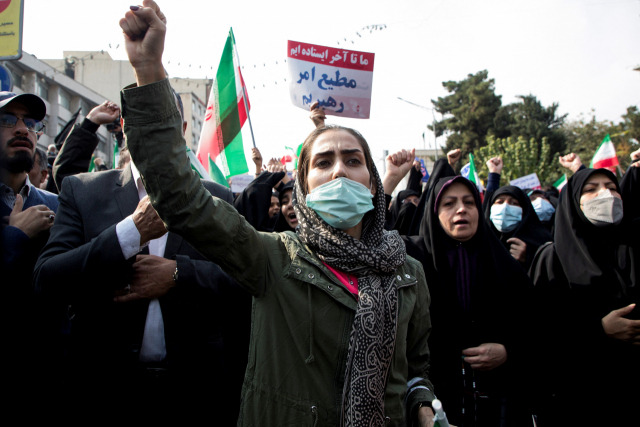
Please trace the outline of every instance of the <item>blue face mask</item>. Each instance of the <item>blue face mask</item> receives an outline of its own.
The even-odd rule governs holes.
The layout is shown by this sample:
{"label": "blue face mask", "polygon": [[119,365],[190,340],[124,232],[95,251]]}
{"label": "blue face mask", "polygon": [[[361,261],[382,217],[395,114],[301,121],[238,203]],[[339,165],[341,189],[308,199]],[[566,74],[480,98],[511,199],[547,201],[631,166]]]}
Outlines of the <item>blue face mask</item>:
{"label": "blue face mask", "polygon": [[544,222],[550,220],[552,216],[555,211],[555,209],[552,204],[542,197],[539,197],[532,201],[532,205],[539,219]]}
{"label": "blue face mask", "polygon": [[353,227],[361,221],[365,213],[373,209],[373,205],[372,200],[373,196],[367,187],[359,183],[349,179],[341,177],[330,181],[312,190],[306,197],[306,203],[308,207],[312,209],[326,222],[333,227],[341,230],[345,230]]}
{"label": "blue face mask", "polygon": [[491,206],[490,215],[491,220],[497,230],[504,233],[512,231],[522,221],[522,208],[518,206],[513,206],[506,203],[496,204]]}

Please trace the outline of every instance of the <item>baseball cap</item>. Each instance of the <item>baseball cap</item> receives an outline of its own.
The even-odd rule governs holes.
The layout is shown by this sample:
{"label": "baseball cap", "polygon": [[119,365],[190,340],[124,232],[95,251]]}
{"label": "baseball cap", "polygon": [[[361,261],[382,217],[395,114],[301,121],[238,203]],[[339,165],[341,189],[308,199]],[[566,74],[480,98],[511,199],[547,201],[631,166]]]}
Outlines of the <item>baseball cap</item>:
{"label": "baseball cap", "polygon": [[46,106],[43,100],[39,97],[37,95],[25,93],[19,95],[13,92],[1,91],[0,94],[0,110],[10,103],[16,101],[26,106],[29,111],[31,118],[41,121],[46,117]]}

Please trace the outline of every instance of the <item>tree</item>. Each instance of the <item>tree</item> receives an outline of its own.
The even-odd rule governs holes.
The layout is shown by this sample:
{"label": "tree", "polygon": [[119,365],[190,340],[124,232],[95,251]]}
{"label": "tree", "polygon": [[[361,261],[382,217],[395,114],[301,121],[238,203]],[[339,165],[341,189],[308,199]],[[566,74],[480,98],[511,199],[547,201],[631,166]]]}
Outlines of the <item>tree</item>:
{"label": "tree", "polygon": [[474,152],[486,144],[485,138],[492,127],[495,115],[501,105],[501,97],[495,94],[494,79],[488,79],[488,71],[484,70],[474,74],[469,74],[466,79],[458,82],[452,81],[443,82],[443,87],[451,94],[445,97],[439,97],[437,101],[431,101],[436,111],[442,114],[444,118],[429,126],[430,130],[435,130],[436,136],[448,135],[444,153],[455,148],[461,148],[463,158],[467,157],[469,152]]}
{"label": "tree", "polygon": [[556,157],[551,152],[551,147],[546,137],[541,140],[527,139],[521,136],[516,139],[510,137],[501,139],[489,136],[485,147],[480,148],[474,155],[477,160],[476,168],[481,179],[486,180],[488,176],[488,170],[486,163],[490,158],[498,156],[502,158],[504,166],[501,175],[501,185],[508,185],[509,181],[535,172],[542,185],[552,183],[559,178],[562,173]]}
{"label": "tree", "polygon": [[636,106],[631,106],[627,108],[627,113],[621,116],[623,120],[619,125],[621,129],[620,135],[611,135],[612,140],[614,143],[620,164],[621,169],[624,171],[628,168],[631,162],[630,153],[640,148],[640,112]]}
{"label": "tree", "polygon": [[623,120],[621,124],[626,131],[628,132],[626,136],[631,140],[630,143],[637,146],[640,142],[640,110],[635,106],[631,106],[627,108],[627,113],[622,116]]}
{"label": "tree", "polygon": [[590,118],[586,118],[582,113],[578,119],[566,123],[564,127],[567,138],[566,151],[559,154],[563,155],[572,152],[579,155],[584,165],[588,166],[595,152],[607,134],[611,136],[615,146],[616,144],[615,140],[622,129],[610,121],[597,121],[594,112],[592,109]]}
{"label": "tree", "polygon": [[545,137],[549,143],[552,153],[564,152],[566,145],[566,136],[562,127],[567,115],[557,116],[557,110],[559,106],[556,102],[548,107],[544,107],[536,97],[530,94],[525,96],[521,95],[517,96],[521,101],[506,105],[500,108],[494,119],[494,126],[490,133],[497,138],[514,138],[523,137],[527,140],[533,139],[540,142]]}

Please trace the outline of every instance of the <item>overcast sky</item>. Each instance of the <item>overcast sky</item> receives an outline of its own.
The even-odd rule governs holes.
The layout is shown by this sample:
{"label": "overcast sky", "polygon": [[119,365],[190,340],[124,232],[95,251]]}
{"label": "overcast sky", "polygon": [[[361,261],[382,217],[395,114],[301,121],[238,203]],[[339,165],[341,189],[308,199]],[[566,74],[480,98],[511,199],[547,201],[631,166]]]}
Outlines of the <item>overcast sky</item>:
{"label": "overcast sky", "polygon": [[[640,65],[640,0],[398,0],[394,1],[330,0],[320,2],[256,1],[167,0],[158,2],[167,16],[168,26],[164,63],[172,77],[211,78],[215,73],[229,28],[233,27],[244,77],[252,104],[251,118],[256,144],[265,158],[283,155],[286,146],[296,147],[312,128],[307,111],[293,106],[289,100],[286,46],[289,40],[375,53],[371,116],[369,120],[329,117],[328,122],[345,125],[361,131],[372,147],[374,157],[381,159],[384,150],[433,147],[435,137],[426,127],[433,119],[433,112],[411,104],[432,107],[430,100],[447,95],[441,82],[462,79],[485,68],[495,81],[495,90],[505,104],[516,101],[516,95],[534,94],[545,106],[558,102],[560,114],[568,113],[570,120],[595,115],[597,120],[619,121],[629,105],[640,105],[640,72],[633,70]],[[27,0],[24,12],[23,50],[42,59],[61,58],[64,51],[86,50],[107,51],[113,59],[127,60],[118,22],[133,1]],[[245,149],[251,148],[251,137],[245,125]]]}

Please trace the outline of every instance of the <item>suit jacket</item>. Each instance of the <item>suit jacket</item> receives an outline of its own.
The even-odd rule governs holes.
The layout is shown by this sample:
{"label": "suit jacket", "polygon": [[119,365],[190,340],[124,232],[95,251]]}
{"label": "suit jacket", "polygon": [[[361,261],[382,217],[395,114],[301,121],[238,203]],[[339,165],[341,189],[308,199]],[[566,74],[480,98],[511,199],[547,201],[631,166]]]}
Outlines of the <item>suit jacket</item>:
{"label": "suit jacket", "polygon": [[[7,219],[13,210],[0,202],[0,280],[2,284],[4,304],[0,320],[0,333],[3,338],[4,361],[12,368],[6,370],[0,379],[7,388],[13,390],[12,397],[15,401],[5,402],[7,408],[15,407],[15,403],[24,399],[23,393],[33,393],[33,389],[42,390],[46,384],[51,383],[50,368],[55,362],[54,357],[60,354],[59,349],[54,348],[58,340],[60,329],[64,327],[64,307],[46,301],[35,295],[31,284],[33,269],[39,254],[48,239],[49,231],[43,231],[31,239],[21,230],[8,224]],[[58,206],[57,195],[31,186],[28,196],[24,202],[23,210],[38,205],[45,205],[55,212]]]}
{"label": "suit jacket", "polygon": [[[70,372],[82,380],[90,372],[91,383],[102,381],[102,391],[115,383],[125,384],[132,371],[139,368],[138,358],[149,300],[118,304],[113,302],[114,291],[125,287],[130,278],[135,257],[125,260],[116,235],[116,224],[134,211],[139,201],[137,189],[129,166],[122,170],[86,173],[68,176],[64,179],[59,196],[60,205],[50,238],[36,265],[34,283],[37,291],[43,295],[68,300],[72,308],[70,356]],[[246,360],[246,345],[223,349],[223,333],[232,315],[240,318],[225,332],[242,337],[248,343],[250,308],[250,298],[215,264],[206,260],[178,235],[169,232],[164,257],[177,260],[179,272],[178,285],[159,299],[164,320],[168,368],[190,385],[200,383],[214,394],[198,392],[212,400],[220,397],[211,383],[217,384],[229,394],[228,408],[238,400],[244,367],[225,363],[225,351],[237,351],[235,362]],[[202,181],[209,192],[230,203],[233,196],[228,189],[211,181]],[[190,395],[185,387],[180,393]],[[232,414],[236,409],[227,409]]]}
{"label": "suit jacket", "polygon": [[[11,214],[12,209],[7,206],[3,203],[0,203],[0,220],[3,222],[0,230],[0,240],[2,244],[2,255],[3,271],[7,271],[11,270],[17,273],[15,279],[27,284],[31,283],[31,273],[39,252],[47,241],[49,234],[48,232],[44,232],[32,239],[19,229],[9,225],[5,218]],[[41,205],[45,205],[56,213],[58,205],[57,195],[33,186],[30,189],[29,194],[23,205],[23,211],[33,206]],[[25,271],[23,268],[29,268]]]}

